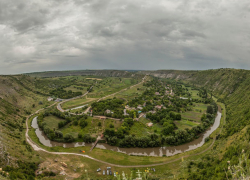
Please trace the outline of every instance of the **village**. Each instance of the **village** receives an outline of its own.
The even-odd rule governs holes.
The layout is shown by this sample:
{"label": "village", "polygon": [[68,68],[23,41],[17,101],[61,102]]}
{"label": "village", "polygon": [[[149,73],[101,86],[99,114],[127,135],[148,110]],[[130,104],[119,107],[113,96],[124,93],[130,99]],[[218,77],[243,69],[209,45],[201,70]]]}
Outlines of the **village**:
{"label": "village", "polygon": [[[63,109],[64,104],[76,99],[89,96],[88,92],[80,96],[59,102],[56,111],[52,109],[38,118],[38,124],[44,131],[51,140],[58,141],[72,142],[77,141],[81,142],[82,138],[87,142],[93,143],[91,152],[98,142],[104,142],[112,146],[127,147],[156,147],[160,145],[176,145],[187,142],[194,138],[194,135],[199,133],[205,130],[208,125],[213,122],[208,119],[204,125],[201,119],[205,114],[207,105],[203,103],[206,101],[201,97],[196,95],[203,95],[197,90],[193,90],[175,82],[165,81],[155,78],[147,79],[144,77],[141,83],[132,86],[98,99],[93,98],[92,102],[85,100],[88,104],[82,104],[79,109],[77,106],[67,110]],[[46,123],[50,124],[50,118],[55,119],[59,126],[54,125],[55,133],[49,129],[52,127],[46,127]],[[187,134],[186,139],[177,140],[179,135],[183,134]],[[126,97],[128,91],[133,91],[133,96]],[[194,113],[197,116],[190,116],[190,111]],[[92,90],[90,94],[96,92]],[[190,131],[193,135],[190,137]],[[51,96],[48,101],[52,100]],[[55,97],[53,100],[58,101]],[[63,117],[64,120],[59,120]]]}

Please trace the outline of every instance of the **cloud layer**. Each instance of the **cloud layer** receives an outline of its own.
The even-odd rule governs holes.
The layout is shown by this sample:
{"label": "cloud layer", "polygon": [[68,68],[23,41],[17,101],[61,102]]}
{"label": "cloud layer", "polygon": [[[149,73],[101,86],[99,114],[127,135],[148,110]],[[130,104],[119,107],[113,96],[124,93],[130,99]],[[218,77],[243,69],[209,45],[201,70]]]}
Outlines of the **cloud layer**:
{"label": "cloud layer", "polygon": [[110,0],[34,0],[0,0],[0,74],[5,74],[38,71],[76,69],[204,69],[226,67],[250,69],[250,1],[246,0],[237,1],[233,0],[220,0],[216,1],[208,0],[161,0],[157,1],[147,0],[128,0],[124,1]]}

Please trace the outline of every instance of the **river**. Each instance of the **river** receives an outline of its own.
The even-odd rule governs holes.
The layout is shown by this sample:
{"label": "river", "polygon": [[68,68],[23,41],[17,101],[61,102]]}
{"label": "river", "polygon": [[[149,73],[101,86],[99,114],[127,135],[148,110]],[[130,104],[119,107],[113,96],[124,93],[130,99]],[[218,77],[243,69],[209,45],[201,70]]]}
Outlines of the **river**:
{"label": "river", "polygon": [[[104,143],[100,143],[96,145],[96,148],[105,149],[114,151],[127,154],[130,155],[153,156],[164,156],[162,155],[170,156],[192,150],[202,146],[205,142],[205,139],[213,132],[219,127],[221,118],[221,112],[218,111],[213,125],[203,133],[201,134],[199,138],[193,141],[182,145],[165,147],[145,148],[121,148],[109,145]],[[32,127],[36,129],[35,132],[37,136],[42,144],[49,147],[61,146],[65,148],[74,147],[86,146],[90,146],[93,144],[88,144],[83,142],[65,143],[61,143],[52,141],[48,139],[46,135],[43,132],[38,126],[37,121],[37,117],[35,117],[32,122]]]}

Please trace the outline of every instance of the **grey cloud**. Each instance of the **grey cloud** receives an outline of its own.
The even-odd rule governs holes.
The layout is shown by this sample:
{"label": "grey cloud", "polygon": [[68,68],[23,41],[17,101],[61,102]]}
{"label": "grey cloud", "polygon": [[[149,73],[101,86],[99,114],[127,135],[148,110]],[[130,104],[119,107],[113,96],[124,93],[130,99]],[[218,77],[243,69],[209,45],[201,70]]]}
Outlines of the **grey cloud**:
{"label": "grey cloud", "polygon": [[186,30],[188,29],[184,30],[180,30],[182,31],[180,32],[184,34],[184,36],[189,37],[193,38],[191,37],[197,37],[206,38],[206,35],[202,33],[191,30]]}
{"label": "grey cloud", "polygon": [[242,0],[240,4],[233,0],[223,1],[211,1],[161,0],[156,2],[147,0],[141,0],[135,1],[131,0],[121,1],[109,0],[105,1],[91,0],[54,0],[20,1],[12,0],[0,1],[0,52],[1,72],[10,73],[16,73],[28,71],[33,71],[88,68],[97,69],[107,68],[112,69],[201,69],[229,66],[250,68],[249,56],[250,52],[249,36],[250,26],[248,20],[250,16],[250,4],[248,0]]}

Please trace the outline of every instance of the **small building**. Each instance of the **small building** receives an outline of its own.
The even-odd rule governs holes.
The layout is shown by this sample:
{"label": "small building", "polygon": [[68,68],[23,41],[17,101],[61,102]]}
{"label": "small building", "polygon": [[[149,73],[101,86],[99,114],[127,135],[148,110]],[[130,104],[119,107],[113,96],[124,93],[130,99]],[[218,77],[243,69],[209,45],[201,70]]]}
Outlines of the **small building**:
{"label": "small building", "polygon": [[189,98],[184,97],[180,97],[180,99],[187,100]]}
{"label": "small building", "polygon": [[99,119],[102,120],[106,120],[106,117],[104,116],[99,116]]}
{"label": "small building", "polygon": [[157,109],[161,109],[162,107],[162,105],[158,105],[154,107]]}
{"label": "small building", "polygon": [[58,98],[54,101],[59,102],[63,101],[61,100],[63,99]]}
{"label": "small building", "polygon": [[155,95],[160,95],[160,93],[159,92],[155,92]]}
{"label": "small building", "polygon": [[130,115],[127,113],[127,109],[124,109],[123,112],[124,112],[124,116]]}
{"label": "small building", "polygon": [[155,114],[157,112],[155,111],[149,111],[149,113]]}
{"label": "small building", "polygon": [[52,97],[48,97],[47,101],[48,100],[49,101],[53,101],[53,98]]}
{"label": "small building", "polygon": [[145,124],[149,127],[152,127],[153,125],[153,123],[151,122]]}
{"label": "small building", "polygon": [[111,110],[107,109],[105,112],[105,113],[110,114],[111,112]]}
{"label": "small building", "polygon": [[142,109],[144,108],[140,105],[136,107],[138,108],[137,109],[143,110]]}

